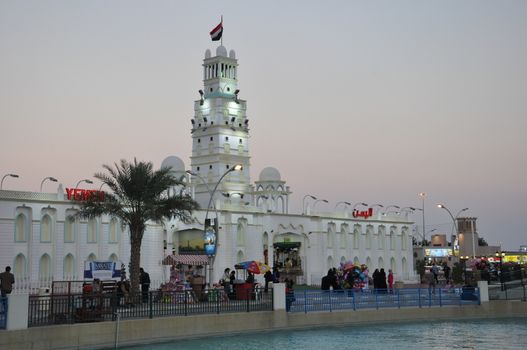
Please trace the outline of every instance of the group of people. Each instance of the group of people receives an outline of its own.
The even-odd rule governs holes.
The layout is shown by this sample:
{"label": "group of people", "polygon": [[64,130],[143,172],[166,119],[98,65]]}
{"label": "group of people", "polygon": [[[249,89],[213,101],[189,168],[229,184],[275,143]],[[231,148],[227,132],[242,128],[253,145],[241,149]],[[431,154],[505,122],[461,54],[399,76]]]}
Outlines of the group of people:
{"label": "group of people", "polygon": [[[374,290],[381,291],[392,291],[394,284],[394,276],[391,269],[390,269],[387,277],[384,268],[376,269],[375,270],[370,279],[368,275],[368,271],[366,267],[361,271],[357,268],[351,271],[340,271],[335,268],[331,268],[321,281],[321,290],[331,290],[350,289],[355,288],[358,284],[363,289],[368,289],[368,287],[372,282]],[[356,284],[357,280],[364,280],[365,283]]]}

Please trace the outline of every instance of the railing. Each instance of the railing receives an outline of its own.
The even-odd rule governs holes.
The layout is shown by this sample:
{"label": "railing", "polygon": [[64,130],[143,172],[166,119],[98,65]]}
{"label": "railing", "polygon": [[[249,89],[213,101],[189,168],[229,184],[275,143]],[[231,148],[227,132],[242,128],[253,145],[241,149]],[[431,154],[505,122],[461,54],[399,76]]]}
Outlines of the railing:
{"label": "railing", "polygon": [[7,297],[4,297],[0,296],[0,329],[6,329],[7,319],[8,300]]}
{"label": "railing", "polygon": [[463,288],[454,288],[446,290],[438,288],[434,290],[430,289],[415,288],[395,289],[393,291],[383,290],[369,290],[365,291],[347,290],[333,290],[329,291],[313,290],[300,291],[286,296],[286,309],[290,312],[304,312],[344,310],[372,309],[389,308],[414,307],[440,307],[452,305],[467,305],[480,303],[479,292],[478,288],[468,287]]}
{"label": "railing", "polygon": [[511,281],[493,285],[489,285],[489,300],[518,300],[527,301],[527,287],[523,279],[521,280]]}
{"label": "railing", "polygon": [[55,295],[43,296],[33,295],[29,297],[29,308],[28,323],[29,327],[57,324],[66,324],[84,322],[107,321],[116,320],[117,316],[121,319],[152,318],[168,316],[184,316],[200,314],[215,314],[235,312],[269,311],[273,310],[273,292],[271,288],[266,294],[263,288],[258,287],[246,289],[237,288],[236,293],[226,294],[223,289],[217,289],[203,290],[198,294],[192,290],[164,292],[158,291],[149,292],[143,303],[143,295],[139,293],[132,295],[120,295],[116,293]]}

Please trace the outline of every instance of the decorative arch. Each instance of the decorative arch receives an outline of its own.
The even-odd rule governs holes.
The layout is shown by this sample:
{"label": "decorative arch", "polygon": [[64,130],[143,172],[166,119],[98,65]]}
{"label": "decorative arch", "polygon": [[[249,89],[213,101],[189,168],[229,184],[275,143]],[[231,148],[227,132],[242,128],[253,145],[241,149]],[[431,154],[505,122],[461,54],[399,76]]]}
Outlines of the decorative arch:
{"label": "decorative arch", "polygon": [[63,266],[63,278],[66,280],[70,279],[74,279],[75,275],[75,260],[72,254],[70,253],[64,257]]}
{"label": "decorative arch", "polygon": [[329,223],[328,225],[327,242],[327,246],[328,248],[332,248],[334,246],[335,228],[335,224],[333,223]]}
{"label": "decorative arch", "polygon": [[96,218],[92,218],[88,220],[87,225],[87,243],[95,243],[97,242],[98,230],[98,226]]}
{"label": "decorative arch", "polygon": [[378,260],[378,268],[381,269],[379,268],[383,268],[385,267],[384,265],[384,261],[382,257],[379,257]]}
{"label": "decorative arch", "polygon": [[370,270],[372,266],[372,261],[370,257],[368,256],[366,259],[366,265]]}
{"label": "decorative arch", "polygon": [[356,256],[355,256],[353,261],[354,265],[360,265],[360,261],[358,257]]}
{"label": "decorative arch", "polygon": [[66,217],[64,223],[64,242],[66,243],[70,243],[75,241],[75,231],[76,223],[75,218],[71,215],[66,215]]}
{"label": "decorative arch", "polygon": [[94,253],[90,253],[87,258],[87,261],[93,261],[97,260],[97,258],[95,254]]}
{"label": "decorative arch", "polygon": [[368,225],[366,228],[366,249],[370,249],[372,248],[373,232],[373,227],[372,225]]}
{"label": "decorative arch", "polygon": [[355,249],[359,249],[360,241],[361,227],[359,224],[355,224],[354,226],[353,235],[353,248]]}
{"label": "decorative arch", "polygon": [[244,259],[244,254],[242,250],[239,250],[237,253],[237,263],[242,262],[246,259]]}
{"label": "decorative arch", "polygon": [[28,240],[28,219],[26,215],[22,213],[21,213],[16,216],[15,223],[15,242],[24,242]]}
{"label": "decorative arch", "polygon": [[327,268],[328,270],[334,267],[334,263],[333,258],[332,256],[328,256],[327,261]]}
{"label": "decorative arch", "polygon": [[386,229],[384,225],[380,225],[378,229],[378,248],[384,250],[385,248],[385,244],[386,236],[385,238]]}
{"label": "decorative arch", "polygon": [[276,200],[276,212],[281,213],[285,213],[285,207],[284,200],[282,196],[279,196]]}
{"label": "decorative arch", "polygon": [[50,215],[48,214],[44,214],[41,219],[40,226],[40,242],[44,243],[48,243],[51,242],[52,236],[52,219]]}
{"label": "decorative arch", "polygon": [[396,248],[396,228],[397,227],[394,226],[390,227],[390,248],[391,250],[395,250]]}
{"label": "decorative arch", "polygon": [[25,278],[27,275],[27,260],[23,253],[18,253],[14,260],[14,269],[13,273],[15,276],[15,280],[18,278]]}
{"label": "decorative arch", "polygon": [[117,243],[119,239],[119,223],[118,219],[114,217],[110,220],[109,227],[109,235],[108,239],[109,243]]}
{"label": "decorative arch", "polygon": [[241,219],[238,219],[237,228],[237,245],[240,246],[245,246],[246,238],[247,223],[247,219],[243,218],[239,218]]}
{"label": "decorative arch", "polygon": [[112,253],[109,257],[108,259],[111,261],[115,262],[119,261],[118,256],[114,253]]}
{"label": "decorative arch", "polygon": [[408,266],[407,259],[404,257],[403,256],[401,263],[403,278],[408,278]]}
{"label": "decorative arch", "polygon": [[406,226],[402,228],[401,233],[401,250],[407,250],[408,248],[408,226],[407,228]]}
{"label": "decorative arch", "polygon": [[396,262],[394,257],[393,256],[390,260],[390,268],[394,274],[396,271]]}
{"label": "decorative arch", "polygon": [[349,226],[346,224],[342,224],[341,227],[340,244],[340,248],[342,249],[346,249],[347,247],[347,243],[349,230]]}
{"label": "decorative arch", "polygon": [[343,264],[347,261],[345,256],[341,256],[340,261],[341,264]]}
{"label": "decorative arch", "polygon": [[50,279],[52,275],[51,270],[52,266],[51,265],[51,260],[50,256],[46,253],[41,256],[39,263],[39,278],[41,281],[45,281]]}

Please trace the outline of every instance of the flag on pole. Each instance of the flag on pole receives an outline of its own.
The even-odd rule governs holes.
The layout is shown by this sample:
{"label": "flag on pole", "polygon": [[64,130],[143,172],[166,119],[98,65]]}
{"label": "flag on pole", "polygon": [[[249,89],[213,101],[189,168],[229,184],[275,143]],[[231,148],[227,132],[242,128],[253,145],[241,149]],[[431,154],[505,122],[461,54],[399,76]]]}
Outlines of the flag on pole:
{"label": "flag on pole", "polygon": [[223,31],[223,20],[221,20],[220,24],[217,25],[210,33],[212,41],[218,41],[221,39]]}

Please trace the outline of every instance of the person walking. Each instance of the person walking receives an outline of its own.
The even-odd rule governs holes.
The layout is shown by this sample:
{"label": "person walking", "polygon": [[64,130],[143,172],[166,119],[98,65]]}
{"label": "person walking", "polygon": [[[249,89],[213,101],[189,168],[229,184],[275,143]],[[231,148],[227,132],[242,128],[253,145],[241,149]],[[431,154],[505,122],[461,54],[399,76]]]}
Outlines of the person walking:
{"label": "person walking", "polygon": [[5,297],[12,292],[13,285],[15,281],[14,275],[9,271],[11,271],[11,267],[10,266],[6,266],[5,271],[6,272],[0,273],[0,285],[1,297]]}
{"label": "person walking", "polygon": [[378,288],[380,289],[381,293],[386,293],[387,291],[386,272],[385,274],[384,268],[381,268],[379,275],[379,282]]}
{"label": "person walking", "polygon": [[142,296],[142,302],[147,304],[148,300],[148,296],[150,283],[150,279],[149,274],[145,272],[143,268],[140,268],[140,280]]}

